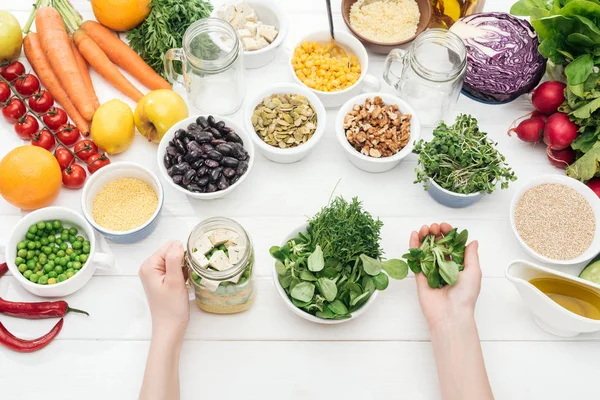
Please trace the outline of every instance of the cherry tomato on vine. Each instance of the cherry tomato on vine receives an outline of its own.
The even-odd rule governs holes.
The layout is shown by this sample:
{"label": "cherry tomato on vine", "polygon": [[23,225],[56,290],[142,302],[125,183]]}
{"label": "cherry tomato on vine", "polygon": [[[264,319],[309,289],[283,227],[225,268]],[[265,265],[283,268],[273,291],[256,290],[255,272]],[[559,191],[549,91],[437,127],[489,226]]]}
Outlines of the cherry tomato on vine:
{"label": "cherry tomato on vine", "polygon": [[62,108],[52,107],[47,113],[43,115],[42,119],[49,129],[56,131],[60,126],[68,122],[68,117],[66,113]]}
{"label": "cherry tomato on vine", "polygon": [[49,151],[53,149],[55,145],[54,135],[46,129],[44,129],[37,133],[32,136],[32,145],[36,146],[41,147]]}
{"label": "cherry tomato on vine", "polygon": [[98,153],[98,148],[92,140],[87,139],[78,142],[75,144],[74,151],[79,158],[85,161],[89,159],[93,155]]}
{"label": "cherry tomato on vine", "polygon": [[22,101],[15,97],[13,97],[6,103],[2,109],[2,113],[5,118],[9,123],[13,124],[17,122],[17,120],[26,114],[26,108]]}
{"label": "cherry tomato on vine", "polygon": [[0,103],[4,103],[5,102],[10,98],[12,93],[9,85],[5,82],[0,82]]}
{"label": "cherry tomato on vine", "polygon": [[[48,91],[44,90],[40,90],[29,98],[28,101],[29,106],[35,113],[43,114],[50,110],[50,109],[54,104],[54,100],[52,96]],[[0,98],[1,101],[1,95]]]}
{"label": "cherry tomato on vine", "polygon": [[72,164],[62,171],[62,181],[64,186],[70,189],[78,189],[84,186],[87,175],[84,168],[77,164]]}
{"label": "cherry tomato on vine", "polygon": [[25,68],[23,64],[18,61],[14,61],[5,67],[1,72],[3,77],[10,82],[14,80],[18,77],[25,74]]}
{"label": "cherry tomato on vine", "polygon": [[108,158],[105,154],[94,154],[86,161],[90,174],[94,173],[101,168],[109,164],[110,164],[110,160]]}
{"label": "cherry tomato on vine", "polygon": [[66,146],[70,146],[76,143],[80,136],[80,131],[72,124],[67,123],[62,125],[56,132],[56,137]]}
{"label": "cherry tomato on vine", "polygon": [[26,74],[17,78],[16,82],[14,84],[15,90],[20,94],[25,97],[32,96],[35,92],[39,90],[40,86],[39,80],[32,74]]}
{"label": "cherry tomato on vine", "polygon": [[39,124],[37,119],[33,115],[29,114],[23,116],[18,120],[14,126],[14,130],[19,137],[24,140],[31,140],[32,136],[37,132],[39,128]]}
{"label": "cherry tomato on vine", "polygon": [[61,146],[57,148],[55,152],[55,156],[58,162],[61,169],[62,171],[70,165],[74,158],[73,154],[66,148]]}

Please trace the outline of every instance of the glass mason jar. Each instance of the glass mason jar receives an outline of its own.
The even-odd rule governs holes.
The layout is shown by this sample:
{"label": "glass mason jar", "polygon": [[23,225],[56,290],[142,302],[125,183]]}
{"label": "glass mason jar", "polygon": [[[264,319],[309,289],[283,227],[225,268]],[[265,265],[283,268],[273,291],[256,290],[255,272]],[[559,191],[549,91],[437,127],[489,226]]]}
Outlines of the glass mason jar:
{"label": "glass mason jar", "polygon": [[[218,18],[204,18],[190,25],[183,36],[183,48],[170,49],[165,55],[164,62],[165,74],[171,83],[180,83],[185,87],[190,103],[201,112],[226,115],[236,112],[240,107],[243,101],[245,93],[243,58],[243,51],[241,43],[233,26],[227,22]],[[174,61],[181,62],[182,75],[177,72]]]}
{"label": "glass mason jar", "polygon": [[[401,97],[414,108],[422,125],[428,127],[436,126],[455,105],[458,99],[463,83],[467,65],[466,54],[466,48],[461,38],[450,31],[436,28],[427,30],[422,33],[413,41],[408,50],[395,49],[390,52],[386,60],[384,68],[384,78],[387,83],[395,87]],[[400,73],[395,75],[392,70],[396,62],[400,67]]]}
{"label": "glass mason jar", "polygon": [[[197,225],[192,231],[188,239],[186,256],[184,262],[188,269],[189,275],[189,283],[194,291],[196,305],[203,311],[219,314],[231,314],[245,311],[252,306],[255,295],[253,276],[254,254],[251,239],[241,225],[231,219],[223,217],[214,217],[206,220]],[[235,232],[239,237],[238,247],[244,245],[245,249],[238,262],[233,265],[229,269],[218,271],[201,267],[197,258],[193,256],[196,244],[201,237],[207,233],[218,229],[222,229]]]}

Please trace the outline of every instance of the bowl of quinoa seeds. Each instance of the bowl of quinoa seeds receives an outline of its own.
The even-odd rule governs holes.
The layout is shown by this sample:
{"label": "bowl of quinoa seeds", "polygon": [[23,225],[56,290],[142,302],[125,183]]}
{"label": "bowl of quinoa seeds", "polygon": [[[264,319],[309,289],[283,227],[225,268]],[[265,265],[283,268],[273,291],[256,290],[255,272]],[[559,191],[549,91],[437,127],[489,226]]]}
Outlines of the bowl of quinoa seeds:
{"label": "bowl of quinoa seeds", "polygon": [[119,178],[107,184],[101,189],[93,200],[92,211],[92,216],[95,222],[103,228],[114,231],[121,232],[132,230],[145,224],[154,214],[158,206],[158,198],[157,194],[149,184],[137,178]]}
{"label": "bowl of quinoa seeds", "polygon": [[555,260],[572,260],[586,252],[592,244],[596,230],[596,220],[594,210],[586,198],[576,190],[564,184],[548,183],[535,186],[525,191],[516,204],[514,215],[514,221],[517,232],[528,247],[540,255]]}
{"label": "bowl of quinoa seeds", "polygon": [[350,25],[357,33],[366,39],[381,44],[393,44],[407,41],[416,36],[421,16],[418,4],[415,0],[383,0],[372,2],[373,1],[358,0],[351,6],[349,15]]}

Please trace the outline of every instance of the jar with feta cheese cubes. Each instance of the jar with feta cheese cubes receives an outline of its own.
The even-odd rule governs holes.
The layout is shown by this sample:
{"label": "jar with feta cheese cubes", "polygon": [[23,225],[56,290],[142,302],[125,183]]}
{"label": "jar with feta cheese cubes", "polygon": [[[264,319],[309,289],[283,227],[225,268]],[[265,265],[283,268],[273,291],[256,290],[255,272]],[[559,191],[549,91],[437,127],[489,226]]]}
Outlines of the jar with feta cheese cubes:
{"label": "jar with feta cheese cubes", "polygon": [[194,290],[196,305],[203,311],[219,314],[231,314],[244,311],[252,306],[255,293],[252,271],[254,262],[254,252],[250,238],[245,230],[236,221],[223,217],[206,219],[195,227],[188,238],[185,262],[189,271],[189,281]]}

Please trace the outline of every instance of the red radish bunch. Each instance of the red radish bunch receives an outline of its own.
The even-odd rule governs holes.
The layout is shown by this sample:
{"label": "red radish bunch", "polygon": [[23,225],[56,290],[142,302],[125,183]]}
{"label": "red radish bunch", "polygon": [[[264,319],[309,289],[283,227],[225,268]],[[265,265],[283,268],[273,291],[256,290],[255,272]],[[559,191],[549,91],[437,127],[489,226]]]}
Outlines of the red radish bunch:
{"label": "red radish bunch", "polygon": [[545,126],[543,135],[544,141],[551,150],[563,150],[569,147],[578,134],[577,126],[571,121],[565,113],[553,113],[548,119]]}
{"label": "red radish bunch", "polygon": [[546,115],[550,115],[557,112],[559,107],[565,101],[564,91],[566,86],[563,82],[557,81],[548,81],[539,85],[532,93],[532,103],[535,109],[541,113]]}
{"label": "red radish bunch", "polygon": [[549,147],[547,149],[547,155],[549,160],[555,167],[564,169],[568,166],[575,161],[576,154],[574,150],[570,147],[568,147],[562,150],[554,150]]}

